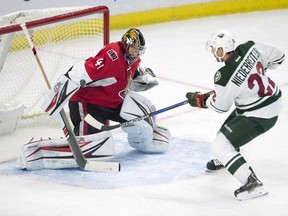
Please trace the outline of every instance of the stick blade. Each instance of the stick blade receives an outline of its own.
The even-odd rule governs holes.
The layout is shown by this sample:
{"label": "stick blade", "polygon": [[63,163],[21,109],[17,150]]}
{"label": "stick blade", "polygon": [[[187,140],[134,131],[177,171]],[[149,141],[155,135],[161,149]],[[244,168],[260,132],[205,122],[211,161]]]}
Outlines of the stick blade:
{"label": "stick blade", "polygon": [[88,124],[97,129],[103,131],[107,131],[115,129],[121,127],[121,124],[111,125],[112,126],[106,125],[104,125],[98,121],[93,117],[89,114],[87,114],[84,119]]}
{"label": "stick blade", "polygon": [[95,161],[91,161],[87,160],[86,165],[85,164],[84,170],[89,171],[107,172],[119,172],[121,170],[121,166],[120,163],[114,162],[107,162]]}
{"label": "stick blade", "polygon": [[98,121],[89,114],[87,114],[84,119],[87,123],[95,128],[96,128],[100,130],[101,130],[101,129],[103,125],[103,124]]}

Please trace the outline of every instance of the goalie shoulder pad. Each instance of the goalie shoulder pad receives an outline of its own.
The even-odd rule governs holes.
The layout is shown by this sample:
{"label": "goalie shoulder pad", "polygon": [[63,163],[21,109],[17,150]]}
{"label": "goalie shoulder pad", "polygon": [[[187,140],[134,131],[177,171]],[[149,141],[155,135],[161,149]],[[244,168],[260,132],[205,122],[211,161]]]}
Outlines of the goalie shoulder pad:
{"label": "goalie shoulder pad", "polygon": [[59,116],[58,115],[66,103],[79,88],[79,86],[75,83],[70,80],[67,76],[63,75],[61,75],[58,79],[56,83],[50,90],[46,96],[43,99],[40,104],[40,108],[44,110],[46,112],[53,117]]}

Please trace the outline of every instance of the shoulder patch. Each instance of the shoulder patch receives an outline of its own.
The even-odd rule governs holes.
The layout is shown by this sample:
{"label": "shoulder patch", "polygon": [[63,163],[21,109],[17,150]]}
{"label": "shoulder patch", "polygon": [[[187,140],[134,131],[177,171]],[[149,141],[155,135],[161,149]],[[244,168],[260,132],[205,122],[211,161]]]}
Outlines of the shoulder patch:
{"label": "shoulder patch", "polygon": [[225,66],[221,68],[215,73],[214,80],[214,84],[220,85],[222,86],[226,86],[226,85],[233,74],[234,70],[228,66]]}
{"label": "shoulder patch", "polygon": [[111,60],[114,61],[118,59],[118,56],[116,52],[112,49],[111,49],[107,51],[107,53]]}
{"label": "shoulder patch", "polygon": [[221,78],[221,72],[219,71],[217,71],[214,77],[214,83],[217,83]]}

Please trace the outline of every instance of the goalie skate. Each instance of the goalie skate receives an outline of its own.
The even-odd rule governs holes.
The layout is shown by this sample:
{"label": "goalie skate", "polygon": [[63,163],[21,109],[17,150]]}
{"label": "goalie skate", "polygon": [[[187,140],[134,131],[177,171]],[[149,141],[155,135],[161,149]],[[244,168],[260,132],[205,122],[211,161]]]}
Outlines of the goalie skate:
{"label": "goalie skate", "polygon": [[254,173],[253,171],[248,178],[247,182],[242,186],[234,192],[234,194],[239,201],[241,201],[259,197],[263,196],[268,194],[268,193],[263,187],[263,183],[258,179]]}

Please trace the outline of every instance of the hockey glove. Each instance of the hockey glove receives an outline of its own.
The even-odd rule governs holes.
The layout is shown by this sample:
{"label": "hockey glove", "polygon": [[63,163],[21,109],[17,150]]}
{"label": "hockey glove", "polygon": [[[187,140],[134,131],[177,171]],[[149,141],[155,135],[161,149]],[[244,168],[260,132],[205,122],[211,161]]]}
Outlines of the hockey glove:
{"label": "hockey glove", "polygon": [[153,72],[150,68],[147,68],[139,66],[137,69],[135,76],[130,86],[130,89],[136,92],[143,91],[145,91],[152,88],[157,85],[158,85],[158,81]]}
{"label": "hockey glove", "polygon": [[206,106],[206,102],[207,98],[211,95],[207,94],[202,94],[199,92],[189,92],[186,94],[186,98],[189,100],[189,104],[193,107],[205,108],[209,108]]}

